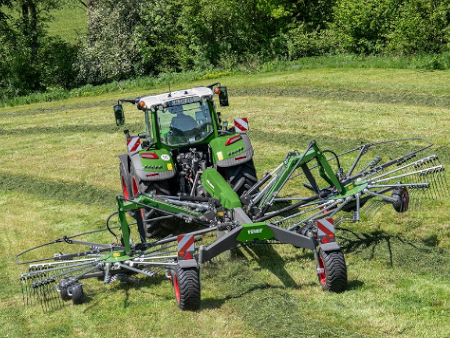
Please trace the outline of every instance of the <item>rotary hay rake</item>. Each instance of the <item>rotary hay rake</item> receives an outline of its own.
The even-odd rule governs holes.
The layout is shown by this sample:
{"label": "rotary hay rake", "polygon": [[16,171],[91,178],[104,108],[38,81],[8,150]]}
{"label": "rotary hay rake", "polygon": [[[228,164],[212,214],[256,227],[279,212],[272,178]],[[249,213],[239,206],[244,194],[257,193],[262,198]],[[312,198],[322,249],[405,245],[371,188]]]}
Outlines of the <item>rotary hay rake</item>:
{"label": "rotary hay rake", "polygon": [[[341,292],[345,290],[347,282],[345,258],[335,238],[335,228],[345,221],[358,222],[364,214],[371,218],[383,205],[391,205],[397,213],[419,208],[424,199],[434,200],[445,195],[447,188],[445,170],[437,155],[424,155],[434,144],[420,137],[366,144],[336,155],[330,150],[321,150],[313,140],[304,152],[290,152],[276,169],[268,172],[240,198],[213,167],[201,171],[201,182],[210,197],[140,194],[134,199],[117,196],[117,211],[107,219],[106,228],[55,240],[25,251],[16,256],[16,263],[28,266],[28,271],[20,276],[25,304],[39,303],[45,311],[61,306],[67,299],[78,305],[84,301],[83,279],[96,278],[105,283],[129,280],[138,274],[153,278],[158,270],[163,270],[173,286],[177,304],[183,310],[198,310],[201,302],[200,277],[203,264],[225,251],[244,246],[263,244],[286,244],[313,251],[319,283],[325,291]],[[204,228],[175,236],[146,240],[145,225],[140,213],[136,212],[136,224],[128,223],[126,213],[144,208],[157,211],[151,222],[178,220],[197,225]],[[97,234],[108,231],[118,239],[113,245],[79,240],[79,237]],[[56,245],[62,245],[65,249],[45,258],[29,260],[23,259],[40,249],[47,250]],[[280,192],[286,187],[306,194],[301,197],[280,197]],[[404,154],[382,160],[389,149],[401,149]],[[134,224],[140,237],[136,244],[130,239]],[[207,243],[204,235],[217,231],[221,235]],[[110,219],[117,214],[119,225],[114,228],[109,225]],[[83,250],[64,251],[79,245]],[[341,164],[347,164],[350,168],[345,172]],[[113,230],[121,231],[120,239]],[[326,153],[333,155],[327,159]]]}

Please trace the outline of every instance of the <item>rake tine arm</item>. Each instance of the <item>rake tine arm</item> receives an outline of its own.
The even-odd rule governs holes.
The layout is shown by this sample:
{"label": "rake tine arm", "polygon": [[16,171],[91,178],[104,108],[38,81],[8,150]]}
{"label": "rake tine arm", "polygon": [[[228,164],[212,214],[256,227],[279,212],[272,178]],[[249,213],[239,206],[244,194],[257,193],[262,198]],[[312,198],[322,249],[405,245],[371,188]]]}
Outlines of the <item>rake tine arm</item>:
{"label": "rake tine arm", "polygon": [[388,172],[371,178],[372,181],[389,175],[402,170],[406,169],[410,167],[414,167],[417,168],[424,165],[425,163],[425,161],[429,161],[430,159],[431,158],[437,156],[435,155],[431,155],[431,156],[423,158],[414,162],[410,163],[395,169]]}
{"label": "rake tine arm", "polygon": [[267,220],[283,213],[287,212],[291,210],[305,205],[318,199],[320,195],[315,195],[305,199],[281,209],[268,213],[267,213],[263,216],[253,221],[257,222],[261,222]]}
{"label": "rake tine arm", "polygon": [[396,183],[398,184],[394,184],[378,185],[379,184],[371,185],[369,183],[368,187],[369,189],[372,188],[385,188],[387,187],[392,188],[401,187],[420,188],[428,188],[430,187],[430,183],[420,183],[410,184]]}
{"label": "rake tine arm", "polygon": [[291,231],[297,228],[302,224],[313,218],[318,215],[323,213],[331,208],[332,208],[340,203],[344,202],[343,201],[342,199],[339,199],[329,204],[319,211],[313,214],[309,217],[305,219],[298,222],[287,229],[289,231]]}
{"label": "rake tine arm", "polygon": [[401,178],[413,175],[424,173],[429,173],[436,169],[437,168],[442,168],[442,166],[435,166],[437,167],[433,167],[421,170],[411,172],[406,174],[400,175],[395,176],[387,178],[375,180],[373,182],[371,179],[370,183],[379,183]]}
{"label": "rake tine arm", "polygon": [[350,169],[347,174],[347,176],[350,176],[363,155],[367,152],[370,146],[371,145],[363,145],[360,150],[360,151],[357,156],[357,157],[353,163]]}
{"label": "rake tine arm", "polygon": [[284,218],[280,220],[278,220],[272,223],[273,224],[275,225],[283,222],[289,219],[291,219],[302,215],[310,212],[324,207],[327,203],[323,203],[323,204],[307,209],[291,215]]}

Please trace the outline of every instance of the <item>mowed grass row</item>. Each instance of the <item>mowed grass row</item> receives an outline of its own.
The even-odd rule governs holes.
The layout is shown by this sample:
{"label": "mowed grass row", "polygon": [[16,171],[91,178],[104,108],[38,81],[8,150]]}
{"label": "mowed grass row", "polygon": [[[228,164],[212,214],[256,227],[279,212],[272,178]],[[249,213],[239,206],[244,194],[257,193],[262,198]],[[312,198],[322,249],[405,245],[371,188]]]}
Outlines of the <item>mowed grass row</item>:
{"label": "mowed grass row", "polygon": [[[342,229],[338,233],[341,243],[346,245],[350,290],[341,294],[323,293],[318,285],[311,254],[286,246],[264,247],[234,252],[232,260],[221,259],[206,265],[202,277],[202,310],[196,313],[182,312],[177,309],[169,282],[163,277],[141,278],[136,285],[104,285],[94,279],[85,283],[89,301],[81,306],[71,306],[43,315],[39,307],[23,308],[19,279],[23,269],[14,264],[14,254],[33,246],[66,235],[102,228],[106,218],[115,208],[114,196],[120,191],[117,155],[126,151],[123,132],[114,126],[112,106],[119,98],[164,91],[163,87],[101,96],[32,105],[0,110],[0,133],[2,140],[0,151],[0,203],[4,220],[0,248],[5,255],[0,270],[0,337],[117,337],[121,336],[180,337],[283,337],[446,337],[450,331],[450,241],[449,203],[445,198],[435,203],[426,200],[422,213],[397,215],[388,206],[380,215],[357,224],[345,224],[345,229],[354,231],[354,235]],[[367,142],[409,137],[424,137],[433,141],[445,160],[450,142],[446,136],[450,123],[449,110],[443,103],[448,99],[450,72],[417,72],[394,70],[366,70],[294,69],[290,72],[266,73],[218,79],[229,87],[231,107],[221,109],[224,118],[231,121],[233,117],[249,117],[251,129],[250,135],[255,149],[255,162],[259,175],[279,164],[288,150],[305,149],[312,138],[322,147],[340,152]],[[127,126],[133,134],[141,130],[140,112],[130,105],[126,110]],[[181,85],[177,89],[206,83],[198,81]]]}

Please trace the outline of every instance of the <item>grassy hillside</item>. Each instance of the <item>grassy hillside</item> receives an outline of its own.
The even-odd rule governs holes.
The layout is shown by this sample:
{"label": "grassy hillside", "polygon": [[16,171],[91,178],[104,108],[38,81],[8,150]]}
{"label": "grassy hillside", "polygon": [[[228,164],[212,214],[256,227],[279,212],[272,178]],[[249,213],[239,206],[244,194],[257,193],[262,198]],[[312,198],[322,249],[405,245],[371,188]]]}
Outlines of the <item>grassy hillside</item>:
{"label": "grassy hillside", "polygon": [[[3,221],[0,249],[4,255],[0,273],[0,337],[169,337],[450,337],[450,222],[448,218],[449,201],[445,198],[435,203],[427,202],[420,213],[396,215],[389,207],[380,215],[357,224],[345,224],[345,229],[354,231],[355,236],[344,230],[338,230],[339,241],[343,244],[358,237],[373,240],[346,254],[349,277],[349,290],[341,294],[323,293],[319,287],[311,254],[286,246],[266,247],[237,251],[230,261],[222,258],[206,265],[203,272],[202,308],[198,313],[182,312],[177,309],[170,284],[162,275],[154,278],[140,278],[136,285],[115,284],[105,285],[94,279],[85,283],[88,302],[43,314],[39,307],[23,307],[19,279],[23,269],[14,264],[14,255],[32,246],[67,235],[103,227],[105,219],[115,208],[114,197],[120,190],[117,156],[126,150],[123,132],[114,126],[112,106],[119,98],[166,91],[165,86],[44,103],[0,109],[0,133],[2,137],[0,177],[0,199]],[[450,128],[450,72],[419,72],[410,70],[299,68],[286,71],[234,76],[177,84],[175,89],[218,81],[228,86],[231,106],[221,110],[226,119],[245,116],[249,118],[258,175],[276,166],[289,150],[305,148],[311,139],[315,139],[321,147],[341,151],[357,146],[364,142],[407,137],[425,137],[436,143],[436,149],[448,166],[450,140],[447,135]],[[127,127],[134,133],[141,129],[139,112],[129,107],[127,114]]]}
{"label": "grassy hillside", "polygon": [[71,0],[65,2],[62,8],[57,10],[53,10],[51,13],[54,19],[48,23],[48,31],[51,36],[59,36],[65,41],[71,43],[75,43],[79,38],[87,33],[87,15],[86,10],[77,0]]}

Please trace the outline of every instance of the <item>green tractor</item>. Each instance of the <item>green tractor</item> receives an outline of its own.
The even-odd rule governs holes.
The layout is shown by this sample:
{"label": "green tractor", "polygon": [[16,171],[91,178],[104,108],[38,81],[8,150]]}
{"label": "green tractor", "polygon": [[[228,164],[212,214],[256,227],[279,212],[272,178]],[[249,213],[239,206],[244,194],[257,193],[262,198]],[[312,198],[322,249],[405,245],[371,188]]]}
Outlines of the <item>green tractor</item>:
{"label": "green tractor", "polygon": [[[235,129],[227,129],[227,122],[222,122],[213,99],[217,94],[221,106],[228,106],[227,88],[217,83],[208,86],[204,86],[157,95],[139,97],[135,99],[121,99],[114,108],[117,127],[123,125],[125,120],[122,102],[128,102],[134,104],[143,112],[146,131],[135,136],[130,135],[128,130],[124,131],[126,135],[128,152],[119,156],[121,184],[125,198],[132,199],[141,193],[170,196],[180,198],[184,201],[207,201],[209,195],[202,184],[201,175],[206,168],[213,167],[220,173],[238,195],[242,196],[258,181],[253,161],[253,147],[245,131],[249,128],[246,118],[237,120]],[[170,228],[174,222],[152,221],[159,216],[155,210],[142,208],[139,214],[131,212],[134,217],[142,218],[146,237],[151,237],[161,230],[161,226]]]}
{"label": "green tractor", "polygon": [[[123,195],[116,196],[117,210],[107,218],[105,228],[56,239],[16,254],[16,262],[29,268],[20,277],[25,304],[33,304],[35,298],[45,311],[70,300],[75,304],[81,304],[85,298],[81,280],[92,278],[107,284],[132,278],[137,274],[153,278],[161,268],[173,287],[177,304],[183,310],[198,310],[201,305],[201,267],[225,251],[243,247],[283,244],[312,252],[319,283],[324,291],[343,292],[347,286],[347,270],[344,254],[336,239],[336,229],[347,222],[359,222],[362,215],[369,218],[385,205],[391,205],[398,214],[418,208],[423,198],[432,200],[445,196],[447,186],[445,169],[436,154],[424,155],[434,144],[422,137],[368,143],[340,153],[321,148],[313,139],[303,151],[290,151],[276,168],[266,172],[258,182],[252,159],[253,149],[246,133],[236,132],[247,129],[247,119],[236,119],[234,131],[226,128],[215,108],[213,97],[218,95],[221,106],[228,106],[226,87],[215,84],[209,86],[121,101],[114,108],[117,125],[124,125],[122,102],[134,103],[144,114],[146,132],[135,136],[127,135],[128,153],[119,156]],[[178,221],[194,224],[201,228],[178,227],[176,236],[155,236],[167,223],[173,226]],[[101,232],[108,232],[116,239],[105,243],[86,239]],[[117,214],[118,226],[110,226],[110,220]],[[133,224],[137,224],[140,241],[134,236]],[[136,223],[128,223],[127,212],[136,218]],[[203,236],[216,231],[220,236]],[[53,248],[54,255],[48,255],[49,246]]]}

